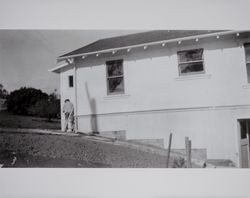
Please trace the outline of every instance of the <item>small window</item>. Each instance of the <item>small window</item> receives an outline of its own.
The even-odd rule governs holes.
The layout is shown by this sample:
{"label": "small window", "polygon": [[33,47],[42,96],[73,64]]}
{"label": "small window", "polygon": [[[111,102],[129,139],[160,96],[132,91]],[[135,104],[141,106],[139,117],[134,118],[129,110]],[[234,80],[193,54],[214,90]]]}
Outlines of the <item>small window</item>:
{"label": "small window", "polygon": [[69,75],[71,76],[68,76],[68,81],[69,87],[73,87],[74,85],[73,79],[73,75]]}
{"label": "small window", "polygon": [[247,73],[248,83],[250,83],[250,43],[246,43],[244,46],[245,50],[246,63]]}
{"label": "small window", "polygon": [[179,75],[197,74],[204,73],[205,73],[204,68],[203,53],[203,49],[195,49],[193,50],[181,51],[177,53],[178,57],[178,61],[179,65],[178,64],[179,70]]}
{"label": "small window", "polygon": [[123,67],[123,60],[111,60],[113,61],[108,61],[106,62],[107,72],[107,82],[108,94],[115,94],[124,93],[124,84]]}
{"label": "small window", "polygon": [[245,119],[243,120],[239,120],[240,125],[241,139],[243,139],[247,138],[248,135],[249,137],[250,133],[250,121],[249,119]]}

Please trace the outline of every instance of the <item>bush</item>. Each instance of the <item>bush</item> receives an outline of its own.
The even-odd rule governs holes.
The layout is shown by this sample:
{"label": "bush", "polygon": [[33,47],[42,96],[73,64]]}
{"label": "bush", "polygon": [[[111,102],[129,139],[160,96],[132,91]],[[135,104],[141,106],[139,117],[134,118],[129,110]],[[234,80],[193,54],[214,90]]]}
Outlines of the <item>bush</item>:
{"label": "bush", "polygon": [[182,157],[175,157],[173,163],[173,168],[186,168],[186,166],[185,159]]}
{"label": "bush", "polygon": [[47,118],[50,122],[52,118],[58,118],[58,114],[60,114],[60,100],[54,99],[56,100],[48,100],[42,99],[44,100],[37,101],[36,104],[32,105],[28,110],[28,112],[30,115],[42,117]]}
{"label": "bush", "polygon": [[8,93],[6,89],[5,90],[2,84],[0,84],[0,98],[6,99],[8,95]]}
{"label": "bush", "polygon": [[35,105],[38,101],[44,100],[48,100],[48,94],[44,93],[40,90],[32,88],[29,88],[23,87],[18,90],[16,90],[10,93],[7,98],[7,107],[8,111],[13,113],[15,114],[24,115],[28,115],[28,110],[31,106]]}

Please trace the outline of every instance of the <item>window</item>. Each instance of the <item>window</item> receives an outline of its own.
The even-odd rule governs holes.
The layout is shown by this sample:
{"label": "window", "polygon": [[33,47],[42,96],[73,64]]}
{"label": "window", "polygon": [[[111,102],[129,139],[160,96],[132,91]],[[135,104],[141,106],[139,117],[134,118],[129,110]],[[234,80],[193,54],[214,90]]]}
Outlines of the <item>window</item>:
{"label": "window", "polygon": [[74,84],[73,79],[73,75],[69,75],[71,76],[68,76],[68,81],[69,87],[73,87]]}
{"label": "window", "polygon": [[243,139],[247,138],[248,135],[249,137],[250,133],[250,121],[249,119],[245,119],[243,120],[239,120],[240,125],[241,139]]}
{"label": "window", "polygon": [[203,49],[195,49],[193,50],[181,51],[177,53],[178,57],[178,61],[179,65],[178,64],[179,70],[179,75],[185,75],[192,74],[205,73],[204,68],[203,53]]}
{"label": "window", "polygon": [[250,43],[245,43],[247,44],[244,44],[245,51],[246,61],[247,75],[248,79],[248,83],[250,83]]}
{"label": "window", "polygon": [[107,72],[107,88],[108,94],[115,94],[124,93],[124,84],[123,67],[123,60],[111,60],[113,61],[108,61],[106,62]]}

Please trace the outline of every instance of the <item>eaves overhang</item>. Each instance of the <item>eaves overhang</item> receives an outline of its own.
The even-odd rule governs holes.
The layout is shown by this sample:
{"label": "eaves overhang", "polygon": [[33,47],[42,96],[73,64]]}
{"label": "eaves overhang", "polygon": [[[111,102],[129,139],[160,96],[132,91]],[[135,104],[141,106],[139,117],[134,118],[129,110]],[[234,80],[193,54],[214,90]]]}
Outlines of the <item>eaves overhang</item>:
{"label": "eaves overhang", "polygon": [[57,62],[65,61],[67,62],[49,70],[51,72],[60,73],[61,69],[68,66],[73,62],[74,58],[81,57],[85,58],[86,57],[90,55],[97,55],[107,53],[112,53],[116,52],[120,50],[125,50],[130,51],[130,50],[135,48],[146,47],[156,45],[164,45],[164,46],[169,43],[174,43],[176,42],[180,44],[184,41],[192,40],[196,41],[203,38],[215,37],[218,38],[221,36],[227,35],[234,34],[238,36],[242,33],[250,32],[249,30],[237,30],[239,31],[234,30],[230,30],[226,31],[219,32],[204,34],[200,35],[190,36],[179,38],[164,40],[139,44],[122,47],[113,48],[84,53],[77,54],[68,56],[62,56],[57,58]]}

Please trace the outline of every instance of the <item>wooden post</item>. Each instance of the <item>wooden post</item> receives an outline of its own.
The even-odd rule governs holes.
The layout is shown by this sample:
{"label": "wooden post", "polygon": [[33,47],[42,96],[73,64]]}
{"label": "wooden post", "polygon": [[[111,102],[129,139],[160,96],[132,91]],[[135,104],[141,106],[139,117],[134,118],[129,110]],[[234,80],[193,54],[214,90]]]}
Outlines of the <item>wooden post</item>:
{"label": "wooden post", "polygon": [[171,149],[172,135],[172,133],[170,133],[169,137],[169,141],[167,155],[166,167],[168,168],[169,164],[170,155]]}
{"label": "wooden post", "polygon": [[189,162],[189,168],[192,168],[191,157],[191,143],[192,145],[191,140],[189,140],[188,154],[190,155],[188,156]]}
{"label": "wooden post", "polygon": [[188,137],[185,137],[185,142],[186,154],[187,168],[191,168],[192,167],[191,162],[191,139],[190,141]]}

